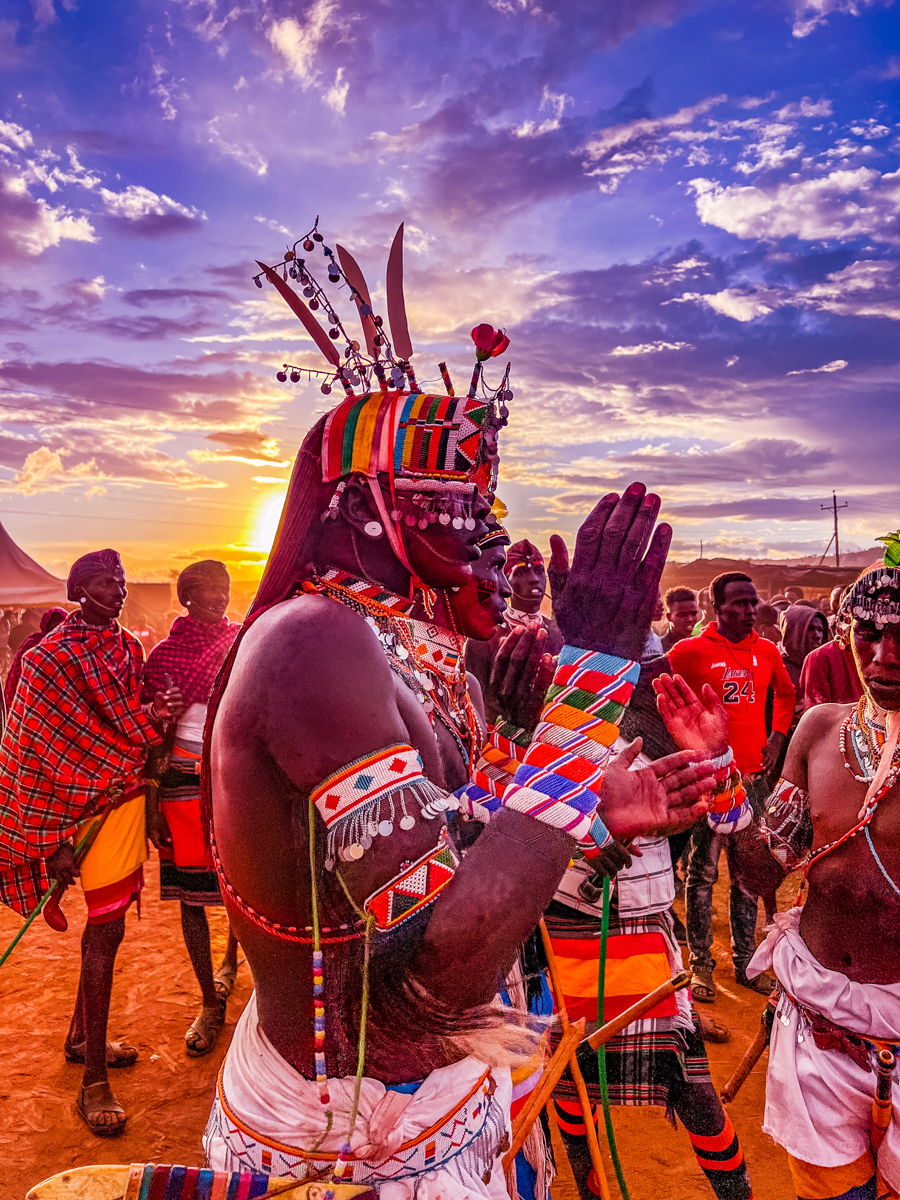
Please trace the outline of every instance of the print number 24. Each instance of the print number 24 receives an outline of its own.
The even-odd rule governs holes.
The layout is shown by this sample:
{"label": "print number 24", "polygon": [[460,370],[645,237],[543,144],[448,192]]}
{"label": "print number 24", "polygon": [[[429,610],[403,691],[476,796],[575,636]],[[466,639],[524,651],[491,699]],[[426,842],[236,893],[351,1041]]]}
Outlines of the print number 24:
{"label": "print number 24", "polygon": [[754,702],[754,692],[752,679],[747,679],[742,682],[735,680],[723,682],[723,703],[728,704],[737,704],[744,700],[751,704]]}

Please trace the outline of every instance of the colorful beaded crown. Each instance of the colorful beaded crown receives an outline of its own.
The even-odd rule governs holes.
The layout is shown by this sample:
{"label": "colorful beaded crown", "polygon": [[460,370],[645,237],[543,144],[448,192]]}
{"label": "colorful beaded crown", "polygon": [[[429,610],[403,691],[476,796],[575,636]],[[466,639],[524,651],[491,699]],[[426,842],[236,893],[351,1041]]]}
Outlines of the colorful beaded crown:
{"label": "colorful beaded crown", "polygon": [[[394,481],[410,480],[429,490],[445,482],[476,484],[484,495],[492,495],[496,485],[496,436],[508,417],[509,363],[498,388],[486,387],[482,363],[506,350],[510,339],[485,323],[471,330],[477,358],[467,395],[457,397],[445,362],[438,364],[446,394],[422,392],[410,362],[414,352],[410,341],[403,288],[403,224],[397,231],[388,258],[385,286],[392,341],[382,318],[374,313],[366,280],[352,255],[339,245],[336,253],[323,243],[317,220],[312,230],[286,250],[283,261],[273,268],[260,263],[261,271],[253,278],[259,287],[266,277],[297,316],[329,363],[330,371],[285,364],[277,374],[278,381],[298,382],[302,376],[324,376],[321,391],[329,395],[335,382],[343,387],[347,398],[327,417],[322,445],[322,477],[325,483],[358,474],[372,479],[386,474],[392,490]],[[307,259],[297,256],[300,245],[308,254],[321,246],[330,282],[345,287],[354,301],[362,326],[366,349],[348,335],[332,302],[311,274]],[[299,281],[308,304],[288,283],[288,278]],[[328,323],[328,333],[313,314],[321,309]],[[343,355],[336,343],[345,342]]]}

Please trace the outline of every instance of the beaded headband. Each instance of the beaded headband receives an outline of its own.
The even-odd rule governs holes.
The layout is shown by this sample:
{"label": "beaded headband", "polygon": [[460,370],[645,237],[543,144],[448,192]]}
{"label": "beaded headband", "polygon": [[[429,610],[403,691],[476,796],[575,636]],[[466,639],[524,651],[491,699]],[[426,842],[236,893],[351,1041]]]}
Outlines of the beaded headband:
{"label": "beaded headband", "polygon": [[[878,563],[863,574],[850,589],[844,606],[853,617],[874,623],[880,631],[887,625],[900,624],[900,567]],[[893,592],[893,596],[884,594]]]}

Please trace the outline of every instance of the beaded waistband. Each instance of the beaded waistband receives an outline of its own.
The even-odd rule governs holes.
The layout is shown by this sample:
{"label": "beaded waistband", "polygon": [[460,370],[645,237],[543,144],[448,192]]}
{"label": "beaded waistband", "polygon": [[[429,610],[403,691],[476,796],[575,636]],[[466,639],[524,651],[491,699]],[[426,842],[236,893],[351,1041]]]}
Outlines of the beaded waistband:
{"label": "beaded waistband", "polygon": [[[236,1115],[230,1107],[224,1092],[223,1077],[225,1066],[223,1061],[217,1080],[217,1098],[223,1113],[230,1123],[243,1134],[264,1146],[310,1162],[333,1163],[340,1157],[349,1162],[366,1161],[351,1154],[320,1150],[308,1151],[281,1143],[268,1138],[251,1128]],[[446,1113],[420,1134],[395,1149],[393,1155],[399,1154],[414,1148],[431,1137],[459,1113],[489,1080],[489,1092],[494,1090],[489,1066],[462,1098]]]}

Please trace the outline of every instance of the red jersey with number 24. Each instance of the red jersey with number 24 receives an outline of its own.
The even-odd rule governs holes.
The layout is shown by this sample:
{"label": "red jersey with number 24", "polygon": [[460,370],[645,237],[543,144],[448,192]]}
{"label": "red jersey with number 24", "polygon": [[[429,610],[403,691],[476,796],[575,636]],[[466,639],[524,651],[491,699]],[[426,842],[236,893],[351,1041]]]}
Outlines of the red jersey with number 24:
{"label": "red jersey with number 24", "polygon": [[718,632],[716,624],[712,622],[697,636],[681,640],[669,651],[668,658],[673,670],[682,676],[698,696],[704,683],[708,683],[722,702],[729,717],[729,740],[739,770],[744,774],[755,774],[761,770],[766,741],[765,710],[768,687],[774,688],[773,730],[786,734],[794,714],[796,692],[775,644],[753,632],[740,642],[731,642]]}

